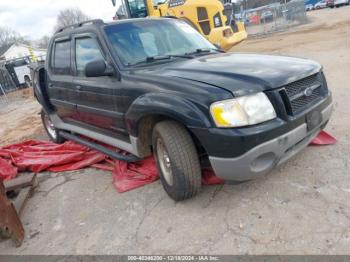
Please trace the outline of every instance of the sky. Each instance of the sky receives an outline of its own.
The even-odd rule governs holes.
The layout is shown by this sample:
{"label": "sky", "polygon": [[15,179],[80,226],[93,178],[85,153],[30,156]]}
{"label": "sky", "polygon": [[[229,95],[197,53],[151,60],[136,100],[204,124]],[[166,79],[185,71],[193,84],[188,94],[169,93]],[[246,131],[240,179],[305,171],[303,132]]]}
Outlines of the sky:
{"label": "sky", "polygon": [[67,8],[78,8],[80,9],[91,18],[100,18],[107,22],[112,20],[120,1],[117,0],[117,7],[113,7],[111,0],[0,0],[0,26],[6,26],[12,28],[26,38],[33,40],[38,39],[45,35],[50,35],[53,33],[53,29],[56,23],[56,18],[60,10]]}

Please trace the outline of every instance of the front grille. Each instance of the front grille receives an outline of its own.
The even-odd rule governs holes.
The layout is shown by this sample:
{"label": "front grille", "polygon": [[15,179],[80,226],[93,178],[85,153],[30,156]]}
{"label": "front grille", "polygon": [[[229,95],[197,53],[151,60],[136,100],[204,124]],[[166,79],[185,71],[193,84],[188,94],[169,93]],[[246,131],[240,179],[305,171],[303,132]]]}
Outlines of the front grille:
{"label": "front grille", "polygon": [[323,86],[322,81],[319,74],[315,74],[300,80],[290,83],[283,87],[282,92],[285,92],[287,99],[284,99],[287,106],[287,112],[292,115],[296,115],[318,101],[323,95]]}
{"label": "front grille", "polygon": [[318,99],[321,95],[320,88],[318,88],[311,94],[313,95],[307,96],[303,96],[296,99],[291,102],[291,104],[293,112],[296,112],[308,105],[311,104],[312,104],[312,102]]}

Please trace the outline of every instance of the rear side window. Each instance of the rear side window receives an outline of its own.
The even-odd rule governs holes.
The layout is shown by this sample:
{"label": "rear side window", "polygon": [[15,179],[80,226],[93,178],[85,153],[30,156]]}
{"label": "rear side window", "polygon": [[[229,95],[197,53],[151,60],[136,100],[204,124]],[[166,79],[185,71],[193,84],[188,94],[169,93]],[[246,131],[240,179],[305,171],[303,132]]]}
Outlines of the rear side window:
{"label": "rear side window", "polygon": [[85,65],[90,62],[92,61],[104,59],[99,47],[98,43],[95,39],[88,37],[84,38],[76,39],[76,48],[75,46],[76,62],[77,72],[79,76],[85,76]]}
{"label": "rear side window", "polygon": [[61,42],[57,42],[55,43],[55,47],[53,59],[52,64],[53,72],[56,74],[66,75],[70,75],[71,73],[71,65],[70,56],[71,58],[70,49],[70,41],[65,41]]}

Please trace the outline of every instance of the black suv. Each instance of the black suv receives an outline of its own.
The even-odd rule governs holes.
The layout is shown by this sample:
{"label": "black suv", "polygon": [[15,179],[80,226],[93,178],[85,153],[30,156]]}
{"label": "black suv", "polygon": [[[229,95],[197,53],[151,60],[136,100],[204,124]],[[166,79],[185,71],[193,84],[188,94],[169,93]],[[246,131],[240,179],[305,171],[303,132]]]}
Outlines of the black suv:
{"label": "black suv", "polygon": [[[58,143],[68,138],[102,151],[113,157],[127,161],[136,161],[153,153],[156,160],[162,183],[169,196],[176,200],[181,200],[194,196],[201,188],[201,166],[210,164],[217,176],[227,180],[243,181],[261,176],[303,149],[328,122],[332,109],[332,101],[321,66],[311,60],[287,57],[250,54],[224,53],[208,41],[190,26],[181,20],[168,18],[160,19],[147,18],[117,21],[107,24],[100,20],[94,20],[64,28],[56,32],[49,44],[46,65],[35,70],[35,95],[43,108],[42,115],[43,123],[51,139]],[[114,146],[129,152],[128,156],[116,153],[102,144]]]}

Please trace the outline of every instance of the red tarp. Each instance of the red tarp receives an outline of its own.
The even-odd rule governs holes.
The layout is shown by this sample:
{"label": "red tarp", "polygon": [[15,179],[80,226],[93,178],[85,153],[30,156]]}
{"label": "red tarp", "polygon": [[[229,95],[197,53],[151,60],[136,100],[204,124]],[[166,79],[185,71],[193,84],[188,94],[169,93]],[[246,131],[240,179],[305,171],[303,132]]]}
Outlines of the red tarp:
{"label": "red tarp", "polygon": [[[3,147],[0,148],[0,179],[5,180],[9,180],[15,177],[19,171],[31,171],[37,173],[45,170],[55,172],[76,170],[91,166],[100,169],[112,171],[113,175],[113,183],[118,192],[124,192],[158,180],[158,174],[154,158],[151,156],[134,163],[128,163],[117,160],[112,160],[105,155],[101,153],[70,141],[61,144],[57,144],[47,141],[29,140],[24,142]],[[211,169],[207,168],[202,171],[202,183],[206,185],[218,184],[222,184],[224,181],[214,175]],[[310,143],[319,145],[334,144],[337,140],[322,130],[320,134]]]}
{"label": "red tarp", "polygon": [[[80,169],[91,166],[103,170],[112,171],[113,175],[113,183],[118,192],[124,192],[158,180],[157,169],[153,157],[149,157],[134,163],[128,163],[117,160],[113,160],[101,153],[70,141],[61,144],[57,144],[47,141],[29,140],[24,142],[7,146],[0,148],[0,179],[9,180],[17,176],[17,173],[21,171],[31,171],[37,173],[45,170],[53,172],[71,171]],[[223,181],[215,176],[211,170],[205,170],[203,173],[203,184],[214,184],[223,183]]]}
{"label": "red tarp", "polygon": [[310,145],[332,145],[336,143],[337,142],[336,138],[335,138],[328,133],[324,131],[322,131],[317,135],[319,136],[315,137],[311,142]]}

